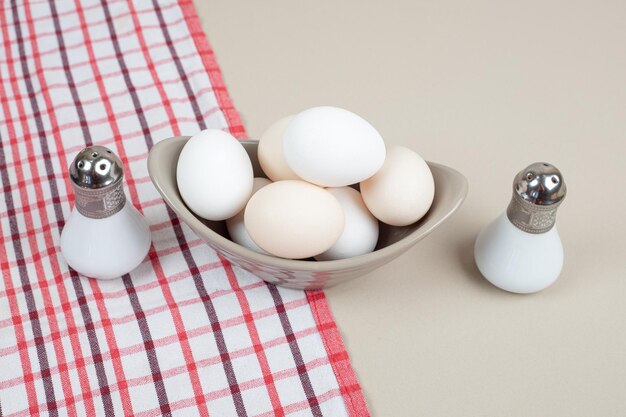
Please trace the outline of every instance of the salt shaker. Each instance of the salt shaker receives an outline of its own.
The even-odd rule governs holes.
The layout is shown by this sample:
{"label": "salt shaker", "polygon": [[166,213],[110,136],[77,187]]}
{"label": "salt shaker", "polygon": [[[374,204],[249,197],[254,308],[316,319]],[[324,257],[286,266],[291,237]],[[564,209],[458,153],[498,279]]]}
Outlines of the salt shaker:
{"label": "salt shaker", "polygon": [[61,233],[61,251],[69,266],[78,272],[89,277],[101,279],[112,279],[132,271],[141,263],[148,253],[151,243],[150,231],[147,223],[140,213],[126,198],[123,188],[123,180],[124,172],[122,162],[111,150],[101,146],[90,146],[79,152],[72,163],[69,170],[70,177],[75,193],[75,205]]}
{"label": "salt shaker", "polygon": [[553,165],[546,163],[534,163],[518,173],[513,180],[513,196],[506,211],[480,232],[475,243],[474,254],[476,263],[483,276],[494,285],[509,292],[520,293],[532,293],[548,288],[558,277],[563,267],[563,246],[555,225],[557,210],[566,195],[566,186],[560,171]]}

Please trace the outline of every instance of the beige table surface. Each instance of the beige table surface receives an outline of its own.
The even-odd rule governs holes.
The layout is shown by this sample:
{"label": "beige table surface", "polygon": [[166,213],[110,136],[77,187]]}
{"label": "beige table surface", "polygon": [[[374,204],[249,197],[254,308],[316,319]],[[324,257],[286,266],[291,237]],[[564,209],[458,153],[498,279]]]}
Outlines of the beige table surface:
{"label": "beige table surface", "polygon": [[[454,167],[468,177],[470,188],[467,200],[454,217],[401,258],[364,277],[326,292],[374,416],[626,416],[626,85],[626,1],[553,0],[509,1],[357,1],[328,2],[196,0],[203,24],[222,67],[227,86],[252,138],[258,137],[268,125],[279,118],[316,105],[337,105],[357,112],[378,128],[387,143],[409,145],[425,158]],[[496,289],[481,278],[473,262],[472,244],[480,228],[503,211],[509,202],[512,176],[533,161],[550,161],[562,170],[570,193],[559,211],[558,226],[566,251],[565,268],[556,284],[540,294],[519,297]]]}

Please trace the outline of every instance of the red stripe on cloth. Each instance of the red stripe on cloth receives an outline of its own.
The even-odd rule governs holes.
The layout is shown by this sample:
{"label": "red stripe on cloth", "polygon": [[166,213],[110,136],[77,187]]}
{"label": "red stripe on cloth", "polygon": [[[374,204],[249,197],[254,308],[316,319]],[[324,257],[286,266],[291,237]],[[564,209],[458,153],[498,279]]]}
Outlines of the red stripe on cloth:
{"label": "red stripe on cloth", "polygon": [[[252,379],[241,384],[240,385],[241,390],[244,391],[263,386],[266,381],[264,377]],[[206,401],[219,399],[229,394],[229,389],[220,389],[222,390],[212,391],[204,394],[204,398]],[[274,375],[276,380],[283,380],[294,376],[298,373],[296,369],[290,369],[278,372]],[[306,410],[306,402],[301,403],[286,405],[285,410],[290,413],[297,411]],[[314,369],[328,364],[327,358],[322,358],[310,362],[305,365],[310,369]],[[172,410],[178,410],[189,407],[193,405],[189,400],[183,400],[172,403]],[[154,415],[152,411],[146,411],[148,412],[138,413],[136,417],[144,416],[146,417]],[[322,394],[324,400],[332,398],[334,396]],[[274,417],[277,415],[272,411],[266,414]],[[233,357],[237,357],[240,355],[233,355]]]}
{"label": "red stripe on cloth", "polygon": [[[222,262],[212,262],[197,267],[198,273],[210,271],[214,269],[222,268]],[[178,281],[182,279],[188,278],[194,274],[190,271],[183,271],[169,276],[169,283]],[[160,258],[160,257],[179,252],[180,248],[176,246],[156,251],[153,256]],[[0,296],[18,295],[24,292],[24,288],[20,288],[6,289],[8,290],[0,291]],[[107,293],[104,298],[118,298],[128,296],[127,290],[111,293]],[[159,282],[149,282],[138,287],[138,289],[148,290],[159,286]],[[186,245],[190,248],[203,245],[205,241],[197,239],[190,242]],[[9,318],[4,320],[0,320],[0,328],[9,326],[13,318]],[[7,262],[8,268],[19,267],[18,262]],[[68,304],[63,304],[73,308],[79,305],[77,301],[73,301]],[[63,272],[63,279],[71,278],[71,271]],[[38,289],[40,285],[36,282],[30,285],[30,289]],[[87,301],[95,300],[95,297],[87,295],[85,296]],[[25,258],[24,262],[33,262],[32,258]],[[150,262],[149,257],[141,263]],[[25,320],[29,314],[23,314],[22,316]],[[60,249],[55,246],[58,251]]]}
{"label": "red stripe on cloth", "polygon": [[[98,311],[103,322],[105,331],[105,335],[111,354],[111,359],[114,369],[116,378],[122,385],[120,391],[123,408],[125,413],[132,413],[132,403],[129,392],[124,385],[126,379],[122,365],[121,359],[117,353],[119,351],[110,321],[106,307],[98,295],[99,289],[96,282],[92,281],[90,284],[95,297]],[[93,52],[93,48],[90,41],[90,37],[84,17],[84,12],[81,7],[80,2],[75,2],[85,43],[94,77],[97,81],[98,87],[101,97],[106,97],[103,81],[99,72]],[[107,115],[112,115],[110,103],[105,99],[105,106],[107,110]],[[116,131],[117,124],[112,124],[112,129],[115,136],[119,136],[119,131]]]}
{"label": "red stripe on cloth", "polygon": [[[77,122],[71,122],[59,125],[51,131],[41,130],[45,133],[53,133],[73,128],[89,126],[93,128],[97,127],[100,125],[108,125],[110,122],[107,117],[102,117],[102,118]],[[134,111],[119,112],[116,116],[118,121],[120,121],[125,118],[137,117],[137,115]],[[200,115],[204,118],[209,116],[219,111],[218,107],[207,111]],[[33,117],[38,117],[38,115],[22,115],[18,121],[25,122],[28,120],[32,120]],[[145,108],[144,111],[147,111],[161,108],[161,104],[154,104]],[[180,121],[196,121],[190,118],[184,119],[184,118]],[[120,72],[113,75],[120,75],[123,73]],[[203,71],[198,71],[199,75]],[[35,95],[32,95],[34,100]],[[104,78],[108,78],[105,75]]]}
{"label": "red stripe on cloth", "polygon": [[[29,407],[28,412],[34,415],[39,413],[37,397],[34,381],[32,377],[33,370],[28,355],[28,351],[25,337],[24,322],[20,316],[18,302],[11,275],[3,272],[10,269],[7,254],[6,241],[3,239],[2,251],[0,253],[1,270],[5,285],[9,302],[13,324],[15,329],[17,346],[21,364]],[[4,14],[4,9],[0,13],[0,25],[2,28],[3,35],[6,39],[8,35],[8,28]],[[6,164],[3,139],[0,135],[0,163]],[[7,117],[7,128],[9,135],[15,136],[15,130],[11,117]],[[2,180],[3,185],[9,183],[7,170],[1,170]],[[3,102],[2,107],[5,114],[11,114],[7,103]],[[8,204],[8,197],[12,198],[11,191],[4,190],[4,198]],[[0,95],[6,96],[6,92],[3,83],[0,83]],[[3,236],[7,235],[2,228],[2,222],[0,222],[0,230]],[[10,46],[5,43],[5,52],[9,53]]]}
{"label": "red stripe on cloth", "polygon": [[[93,364],[100,360],[111,360],[114,356],[124,357],[143,352],[145,348],[144,342],[103,353],[100,358],[90,357],[79,360],[74,360],[49,368],[52,375],[58,374],[63,367],[72,370],[89,364]],[[235,358],[255,354],[257,350],[272,347],[291,342],[294,337],[303,337],[317,332],[317,327],[315,326],[265,342],[260,342],[254,346],[230,352],[231,358]],[[161,338],[155,338],[153,341],[154,349],[178,343],[179,339],[175,334]],[[208,325],[189,331],[189,337],[196,337],[211,334],[214,330],[214,326]],[[245,324],[245,320],[242,316],[222,321],[224,329]],[[23,377],[17,377],[0,383],[0,389],[5,389],[20,385],[23,381]],[[96,327],[100,328],[112,324],[128,323],[137,318],[135,313],[131,316],[109,322],[105,321]],[[273,307],[269,307],[263,310],[255,312],[252,316],[256,320],[271,316],[275,311]],[[307,304],[306,299],[299,299],[285,304],[286,310],[299,308]],[[112,384],[108,389],[127,389],[130,380],[125,379],[120,382]],[[163,307],[146,311],[145,317],[164,311]],[[223,354],[215,355],[212,365],[219,364]],[[33,377],[41,377],[41,371],[31,373]],[[190,305],[200,302],[194,300],[180,305]],[[201,360],[196,365],[200,368]],[[254,283],[254,288],[260,285]],[[35,344],[32,340],[28,344]],[[99,388],[92,391],[97,392]],[[253,287],[246,287],[251,290]]]}
{"label": "red stripe on cloth", "polygon": [[[163,294],[168,305],[178,335],[182,346],[182,352],[186,362],[193,389],[196,396],[200,394],[200,383],[192,352],[188,342],[188,337],[179,312],[168,285],[167,280],[157,256],[151,256],[154,252],[154,245],[150,250],[149,255]],[[109,98],[97,64],[90,35],[87,29],[87,23],[80,3],[76,2],[77,9],[80,21],[83,28],[83,34],[95,77],[98,82],[98,88],[104,103],[117,146],[118,155],[124,165],[128,166],[126,151],[123,144],[123,139]],[[132,203],[141,210],[142,205],[130,169],[126,177]],[[162,378],[159,369],[153,369],[153,378],[158,385]],[[139,302],[132,297],[133,308],[140,318],[143,313],[139,310]],[[117,42],[117,37],[111,23],[109,23],[109,30],[114,42]],[[143,339],[147,349],[152,350],[153,343],[150,336],[148,340]],[[164,414],[169,412],[169,405],[163,403],[161,410]],[[101,3],[107,15],[108,22],[111,22],[106,3]],[[134,291],[132,282],[126,278],[127,288]],[[142,336],[147,336],[146,332],[142,330]],[[119,57],[120,53],[117,49],[116,53]]]}
{"label": "red stripe on cloth", "polygon": [[[110,390],[110,386],[104,365],[99,341],[95,329],[95,325],[91,311],[87,303],[83,284],[75,271],[70,271],[70,277],[76,296],[76,303],[78,304],[87,334],[88,342],[94,364],[97,379],[104,408],[107,413],[112,413],[114,408]],[[55,3],[51,1],[50,10],[54,25],[56,37],[61,57],[63,72],[67,81],[78,117],[81,122],[81,127],[84,137],[84,143],[89,146],[93,143],[83,107],[76,86],[70,66],[69,59],[65,46],[64,36]],[[61,139],[58,134],[54,136],[60,152],[56,154],[59,158],[59,164],[62,166],[66,159]],[[41,86],[46,93],[47,100],[50,101],[49,90],[45,89],[45,79],[38,75],[44,73],[40,60],[37,59],[37,75],[42,79]],[[84,393],[88,392],[83,387],[87,382],[86,370],[84,366],[77,366],[81,380],[80,383]],[[54,114],[60,111],[59,107],[55,106],[49,109],[53,117],[53,126],[60,130]],[[73,323],[67,330],[78,335],[78,327]],[[86,404],[86,411],[90,413],[93,397]],[[116,349],[115,341],[109,341],[109,349]],[[76,363],[84,364],[85,358],[78,356]],[[59,213],[60,201],[56,201],[55,213]],[[70,188],[69,179],[65,177],[66,189]],[[59,228],[63,223],[62,214],[59,214]],[[114,367],[116,376],[120,376],[120,370]],[[99,315],[106,320],[107,314]],[[64,305],[70,304],[66,301]]]}
{"label": "red stripe on cloth", "polygon": [[319,330],[329,355],[334,372],[339,382],[341,392],[350,415],[355,416],[370,416],[364,396],[351,364],[342,339],[333,317],[325,295],[322,291],[308,291],[307,296]]}
{"label": "red stripe on cloth", "polygon": [[237,110],[236,110],[225,86],[220,68],[215,59],[214,53],[206,37],[202,28],[193,2],[188,0],[177,0],[187,21],[189,29],[193,36],[196,47],[199,52],[206,70],[209,75],[212,84],[220,107],[228,123],[230,132],[234,136],[240,139],[248,138],[244,127]]}
{"label": "red stripe on cloth", "polygon": [[[285,409],[288,413],[295,413],[299,411],[307,410],[308,406],[308,400],[304,400],[299,402],[293,403],[286,406]],[[336,396],[341,394],[339,390],[333,389],[319,395],[318,398],[321,403],[322,403]],[[270,413],[264,413],[255,417],[271,417],[274,416]],[[359,414],[355,416],[361,417]],[[306,365],[309,366],[309,364]]]}
{"label": "red stripe on cloth", "polygon": [[[22,38],[21,42],[31,42],[37,38],[52,37],[56,37],[58,32],[56,29],[54,31],[42,32],[38,32],[36,36],[31,34]],[[74,32],[81,31],[81,26],[79,25],[68,27],[63,29],[63,34],[68,35]],[[94,21],[90,23],[90,26],[105,25],[107,20],[101,20],[99,21]],[[123,12],[111,17],[114,19],[124,18],[131,14]],[[160,29],[161,26],[157,24],[153,25],[144,25],[142,29]],[[172,26],[185,22],[185,18],[181,18],[177,20],[169,23]],[[48,70],[58,69],[59,68],[51,67]],[[32,24],[32,20],[27,20],[27,22]],[[32,5],[34,2],[28,2]],[[128,6],[131,6],[130,2]],[[86,8],[84,6],[83,10]],[[110,0],[108,3],[110,4]]]}
{"label": "red stripe on cloth", "polygon": [[[170,411],[178,411],[185,408],[195,407],[196,404],[193,399],[184,399],[186,400],[175,401],[170,404]],[[222,389],[207,392],[203,394],[203,401],[207,401],[219,399],[224,397],[229,394],[229,389]],[[245,391],[264,386],[265,378],[256,378],[241,384],[241,390]],[[187,371],[185,366],[180,366],[166,370],[162,374],[165,379],[185,374]],[[128,386],[134,387],[143,386],[151,382],[151,377],[137,377],[126,380]],[[204,368],[219,364],[221,360],[220,355],[198,361],[197,368]],[[329,364],[328,358],[318,358],[305,364],[308,369],[312,370]],[[294,368],[281,371],[275,373],[276,380],[281,380],[296,376],[298,371]],[[262,348],[267,349],[282,344],[286,343],[286,338],[283,336],[263,343]],[[290,412],[306,410],[307,406],[307,401],[289,404],[285,408]],[[248,356],[254,353],[254,348],[246,348],[232,352],[232,358],[238,358]],[[149,416],[153,417],[161,414],[160,408],[153,409],[133,414],[135,416]],[[296,336],[301,337],[316,333],[316,328],[310,328],[296,333]],[[22,412],[9,415],[12,417],[25,416],[29,415],[27,411]],[[321,402],[333,397],[325,393],[319,396]],[[97,389],[87,394],[97,397],[99,393]],[[65,406],[67,399],[63,399],[59,401],[62,406]],[[78,402],[78,395],[69,400],[73,402]],[[45,403],[42,407],[42,411],[49,411]],[[273,412],[264,415],[276,416]],[[117,387],[113,385],[112,390],[115,391]]]}
{"label": "red stripe on cloth", "polygon": [[[28,23],[36,23],[46,21],[47,16],[40,16],[33,18],[25,20],[27,21],[22,20],[23,22]],[[95,2],[95,4],[88,6],[83,7],[83,11],[90,11],[101,8],[101,4]],[[76,11],[72,9],[61,13],[59,13],[59,17],[65,17],[70,16],[76,14]],[[31,5],[42,4],[48,4],[50,0],[45,0],[43,1],[31,1],[30,3]],[[108,0],[108,4],[121,3],[127,3],[128,0]],[[145,9],[143,10],[138,10],[138,13],[143,14],[151,13],[154,10],[150,9]],[[176,3],[165,6],[164,5],[164,9],[170,9],[176,7]]]}
{"label": "red stripe on cloth", "polygon": [[272,405],[273,411],[276,416],[281,417],[285,415],[284,410],[280,402],[280,400],[266,355],[263,349],[250,307],[248,301],[240,287],[231,265],[228,261],[221,256],[219,256],[227,275],[229,281],[234,290],[242,312],[242,314],[260,366],[263,373],[266,387]]}
{"label": "red stripe on cloth", "polygon": [[174,135],[179,136],[181,135],[180,128],[173,111],[171,101],[165,92],[163,84],[158,75],[155,62],[152,59],[143,32],[147,26],[142,27],[132,1],[128,3],[134,26],[137,33],[137,37],[140,45],[140,49],[148,66],[149,71],[154,82],[157,88],[162,105],[164,107]]}
{"label": "red stripe on cloth", "polygon": [[[38,413],[37,397],[34,384],[34,379],[32,378],[33,372],[28,355],[28,346],[26,342],[24,326],[24,320],[20,316],[17,298],[15,295],[15,288],[12,281],[12,277],[8,274],[2,273],[12,318],[10,320],[14,327],[16,339],[16,347],[19,353],[23,376],[22,380],[25,385],[27,397],[29,405],[28,412],[34,415]],[[3,241],[2,249],[0,251],[0,270],[5,271],[9,270],[6,246]],[[4,160],[4,150],[0,145],[0,160]],[[1,223],[0,223],[0,233],[5,234]],[[3,182],[6,176],[2,170]]]}
{"label": "red stripe on cloth", "polygon": [[[121,75],[127,75],[129,71],[123,71],[118,71],[101,74],[102,79],[107,79],[117,77]],[[46,85],[46,90],[54,90],[56,89],[63,90],[67,88],[67,84],[58,83]],[[86,87],[92,84],[97,84],[96,80],[88,79],[75,84],[76,87]],[[22,95],[27,98],[34,99],[43,93],[43,89],[41,89]],[[188,78],[206,74],[204,69],[197,69],[187,73]],[[178,84],[180,80],[175,79],[165,80],[159,82],[164,85]],[[144,84],[146,85],[135,86],[136,90],[144,90],[154,88],[153,84]],[[28,120],[32,117],[38,117],[42,114],[26,114],[19,116],[22,120]],[[128,94],[128,91],[123,91],[109,94],[109,97],[112,98],[122,96]],[[14,76],[12,81],[24,81],[24,77]],[[10,97],[2,97],[0,100],[9,101]],[[93,121],[102,124],[103,122],[100,118]],[[72,127],[72,125],[61,125],[62,128]],[[143,68],[135,69],[137,72],[146,70]],[[165,42],[157,46],[166,46]],[[181,118],[184,120],[197,120],[186,118]],[[113,56],[117,59],[121,58],[117,55]],[[96,102],[101,102],[100,96]],[[187,40],[187,37],[180,40]],[[207,116],[212,113],[204,114]],[[68,106],[65,103],[63,105]]]}
{"label": "red stripe on cloth", "polygon": [[[136,319],[136,312],[128,315],[102,321],[86,327],[76,329],[76,333],[80,334],[90,330],[89,326],[95,329],[102,329],[106,330],[106,325],[116,325],[130,323]],[[233,326],[240,325],[245,323],[245,318],[241,316],[222,321],[222,328],[227,328]],[[168,311],[169,307],[165,305],[151,308],[144,311],[143,316],[147,317]],[[275,312],[273,308],[269,308],[251,313],[251,318],[256,320],[270,315]],[[179,307],[191,306],[204,302],[200,299],[193,299],[183,301],[178,303]],[[17,385],[21,379],[19,378],[0,382],[0,388],[6,388],[12,386]],[[14,345],[0,350],[0,355],[7,355],[19,351]],[[236,290],[232,289],[218,292],[211,295],[213,299],[228,295]],[[249,290],[265,285],[261,283],[257,282],[240,288],[239,291]],[[285,308],[287,307],[292,308],[304,305],[301,300],[296,300],[286,304]],[[97,302],[99,300],[104,300],[103,294],[99,291],[94,291],[93,299]],[[34,339],[25,341],[28,347],[33,347],[37,344]],[[50,342],[52,339],[52,335],[43,336],[43,342]],[[67,330],[59,332],[59,337],[67,336],[70,332]],[[69,361],[67,363],[70,367],[78,361]],[[128,296],[128,291],[124,291],[124,297]],[[124,349],[118,351],[123,356]],[[222,267],[221,261],[216,267]],[[140,292],[139,286],[136,291]],[[65,308],[64,304],[61,308]]]}
{"label": "red stripe on cloth", "polygon": [[205,119],[201,116],[201,112],[198,98],[194,93],[188,74],[187,74],[180,58],[178,52],[174,46],[173,38],[171,37],[169,25],[166,23],[162,9],[157,0],[152,0],[152,1],[158,20],[161,25],[161,31],[166,41],[167,46],[172,58],[178,74],[182,82],[187,95],[198,125],[201,130],[206,129],[207,125]]}
{"label": "red stripe on cloth", "polygon": [[[202,400],[202,390],[196,365],[189,343],[189,339],[177,304],[172,305],[175,301],[157,257],[153,258],[153,266],[158,275],[163,277],[162,288],[179,337],[184,357],[187,363],[187,367],[196,401],[197,408],[201,416],[208,416],[208,407]],[[145,114],[127,70],[112,21],[108,5],[103,1],[102,3],[109,31],[112,37],[115,51],[119,58],[118,62],[123,72],[126,85],[131,95],[134,107],[145,135],[144,139],[149,149],[153,143],[149,133],[149,127],[145,118]],[[161,404],[161,411],[165,414],[171,412],[170,406],[165,387],[160,380],[154,380],[157,387],[157,395]],[[153,346],[149,328],[144,320],[140,320],[141,329],[143,337],[150,340],[148,347]],[[152,360],[149,354],[150,365],[160,376],[158,361]],[[127,288],[132,286],[131,280],[127,278]],[[134,301],[133,308],[138,307],[138,300]],[[154,83],[159,84],[159,79],[153,78]],[[152,76],[156,75],[156,71],[150,71]],[[173,116],[170,109],[168,116]],[[135,28],[141,33],[140,27]],[[144,48],[144,57],[146,52]]]}
{"label": "red stripe on cloth", "polygon": [[133,415],[133,410],[132,403],[125,373],[122,365],[121,358],[120,349],[117,343],[113,329],[100,288],[95,280],[90,280],[89,284],[92,291],[97,310],[100,317],[100,324],[104,332],[109,351],[100,356],[103,360],[107,354],[111,361],[115,377],[115,382],[109,384],[109,390],[116,385],[120,393],[120,397],[123,411],[125,415]]}
{"label": "red stripe on cloth", "polygon": [[[90,67],[90,60],[85,60],[72,63],[72,69],[75,70],[84,67]],[[65,72],[67,68],[63,65],[59,66],[47,66],[45,72],[48,73],[59,71]],[[104,55],[106,56],[99,57],[99,61],[102,65],[106,61],[119,59],[116,54]],[[135,48],[133,49],[128,49],[124,54],[125,58],[137,53],[142,53],[142,48]],[[197,54],[194,52],[179,56],[182,60],[186,60],[196,57]],[[157,66],[166,64],[170,62],[170,58],[163,59],[154,61],[154,65]],[[90,100],[86,100],[82,103],[87,104],[99,103],[101,99],[99,96]],[[55,106],[57,110],[64,107],[69,107],[74,103],[65,103]],[[174,44],[183,43],[189,39],[189,37],[185,37],[174,42]],[[132,72],[138,70],[143,70],[143,66],[136,68],[128,68]],[[152,47],[161,46],[165,46],[165,42],[161,44],[153,44]],[[127,94],[126,90],[121,92],[115,94],[117,95],[122,95]],[[60,54],[62,50],[66,52],[65,48],[59,48],[58,51]],[[23,81],[23,77],[17,76],[18,81]],[[9,98],[2,97],[3,100],[9,100]],[[0,60],[0,63],[7,63],[4,61]],[[66,35],[65,30],[62,35]]]}
{"label": "red stripe on cloth", "polygon": [[[6,121],[0,121],[1,145],[11,152],[0,163],[5,201],[0,201],[0,264],[4,271],[0,299],[12,313],[11,319],[0,319],[0,335],[10,335],[14,343],[0,344],[0,361],[5,357],[17,359],[0,378],[0,389],[11,394],[2,398],[2,413],[15,416],[41,413],[82,415],[103,412],[142,415],[168,415],[174,411],[206,414],[275,415],[300,412],[354,414],[354,399],[360,388],[337,372],[350,362],[340,339],[329,349],[329,335],[324,335],[334,324],[321,319],[303,292],[277,290],[230,265],[202,244],[147,184],[144,160],[154,141],[205,127],[226,129],[238,137],[245,137],[245,130],[223,84],[221,73],[190,1],[166,0],[138,3],[121,0],[75,0],[75,5],[28,0],[28,4],[9,8],[16,16],[3,27],[2,40],[20,54],[0,59],[0,107]],[[85,279],[67,268],[58,253],[58,236],[70,207],[71,185],[65,171],[69,156],[90,143],[113,144],[126,166],[129,201],[139,207],[150,220],[154,246],[140,267],[124,280],[105,282]],[[40,166],[23,163],[30,154]],[[21,25],[29,30],[10,38]]]}
{"label": "red stripe on cloth", "polygon": [[304,363],[302,353],[296,339],[287,314],[287,309],[278,288],[269,285],[268,289],[271,294],[274,301],[276,310],[279,316],[281,324],[289,342],[289,346],[295,362],[298,371],[298,375],[306,396],[313,415],[316,417],[322,417],[321,409],[310,379],[307,373],[307,369]]}
{"label": "red stripe on cloth", "polygon": [[[24,2],[25,18],[28,23],[31,42],[31,47],[36,67],[36,74],[42,90],[50,122],[54,128],[58,126],[58,122],[49,92],[45,87],[47,83],[43,73],[43,66],[41,62],[35,29],[32,19],[30,3]],[[72,314],[64,309],[73,356],[79,361],[84,361],[77,333],[77,326]],[[83,393],[82,399],[87,413],[95,413],[95,404],[93,398],[87,397],[85,392],[89,392],[89,381],[85,367],[79,367],[78,372],[81,389]],[[62,303],[68,303],[69,297],[64,285],[58,261],[55,256],[50,256],[57,287]],[[53,136],[55,147],[59,150],[58,157],[60,165],[64,164],[66,159],[61,138],[58,134]],[[96,367],[96,372],[101,390],[106,390],[107,381],[103,366],[100,362]],[[90,330],[88,337],[91,350],[93,355],[101,355],[96,335]],[[84,293],[82,285],[76,273],[72,273],[72,282],[78,301]],[[93,324],[88,305],[79,302],[82,318],[88,326]],[[54,255],[52,233],[48,233],[46,241],[49,255]],[[60,28],[54,4],[50,4],[51,9],[54,19],[55,27],[58,33]],[[56,203],[54,211],[58,222],[64,222],[60,206]],[[53,196],[58,198],[60,194],[55,181],[51,181],[50,185]],[[110,396],[105,396],[102,401],[107,409],[112,409]],[[53,172],[52,164],[48,158],[44,161],[48,172]],[[42,136],[42,151],[49,152],[45,137]],[[39,117],[37,123],[41,136],[44,129]],[[62,54],[63,62],[67,67],[67,56],[63,49]],[[69,180],[66,176],[65,181],[66,190],[71,186]],[[43,224],[49,223],[44,209]],[[33,110],[37,111],[36,101],[31,100],[33,104]],[[63,39],[59,32],[57,40],[62,43]],[[26,61],[21,60],[22,67],[26,67]],[[85,114],[80,113],[82,120]],[[29,94],[34,89],[30,88]],[[20,45],[21,51],[24,45]],[[28,79],[26,85],[30,85]]]}
{"label": "red stripe on cloth", "polygon": [[[213,326],[216,344],[221,355],[223,368],[229,385],[229,389],[237,414],[241,416],[246,414],[245,406],[238,381],[231,361],[231,357],[227,348],[222,330],[223,326],[219,322],[213,302],[209,296],[198,272],[198,268],[189,249],[189,246],[184,237],[180,224],[179,219],[175,217],[171,210],[168,208],[168,214],[172,219],[172,226],[173,226],[186,263],[193,275],[195,285],[199,295],[203,301],[206,313]],[[174,60],[178,72],[182,79],[191,105],[196,116],[199,117],[200,111],[196,97],[192,92],[188,77],[184,72],[180,62],[180,58],[177,53],[174,44],[164,23],[163,10],[157,3],[153,1],[154,6],[159,20],[162,25],[162,31]],[[201,129],[205,127],[204,120],[199,118],[198,123]],[[212,84],[214,91],[216,86]]]}
{"label": "red stripe on cloth", "polygon": [[[350,415],[359,416],[368,416],[369,412],[362,391],[350,362],[344,345],[323,292],[308,292],[307,295],[317,324],[329,354],[336,359],[331,361],[335,374],[340,384],[340,390],[343,396]],[[211,78],[212,84],[221,107],[229,124],[231,133],[238,138],[246,138],[247,134],[239,116],[225,87],[220,69],[215,59],[214,53],[203,31],[193,2],[189,0],[178,0],[188,23],[198,50],[201,54],[205,67]]]}
{"label": "red stripe on cloth", "polygon": [[[54,404],[56,409],[56,400],[49,369],[50,367],[48,358],[42,342],[37,342],[37,351],[44,378],[45,392],[48,404]],[[56,315],[48,308],[43,308],[43,312],[47,320],[51,332],[54,352],[58,358],[65,358],[65,349],[58,337],[59,325]],[[37,341],[42,340],[42,330],[39,321],[39,314],[35,311],[36,303],[32,290],[25,291],[32,316],[33,332]],[[62,384],[62,391],[64,396],[71,395],[71,385],[67,369],[59,373]],[[29,125],[23,121],[22,126],[23,132],[27,134],[26,149],[28,153],[34,154],[33,140]],[[59,295],[67,299],[61,279],[58,263],[53,261],[51,264],[56,283],[61,283]],[[48,281],[46,284],[40,286],[44,306],[52,304]],[[48,221],[46,207],[37,203],[37,213],[44,224]],[[38,253],[38,242],[32,235],[28,240],[31,253]],[[71,403],[66,405],[68,414],[72,416],[77,416],[76,404]],[[43,191],[40,185],[35,185],[35,192],[37,200],[41,201],[43,197]],[[26,225],[32,227],[33,223],[33,215],[29,210],[25,215]],[[24,169],[17,165],[15,170],[18,180],[24,179]],[[19,194],[22,202],[28,202],[28,195],[25,188],[21,188]],[[39,275],[44,275],[43,263],[39,260],[34,263]],[[18,21],[17,3],[11,2],[12,7],[13,21]],[[19,23],[15,25],[15,34],[18,41],[22,38],[22,29]],[[75,355],[81,354],[77,340],[74,339],[72,345]],[[50,233],[44,233],[46,245],[52,246],[52,238]],[[16,146],[12,146],[14,160],[20,159],[19,150]],[[20,274],[24,283],[26,278],[25,263],[20,268]],[[18,42],[20,58],[25,53],[24,44]],[[11,48],[7,48],[7,60],[11,63],[13,59]],[[19,94],[19,87],[14,80],[11,85],[15,94]],[[24,114],[23,102],[18,101],[18,113]],[[35,178],[39,176],[38,168],[35,164],[32,174]],[[16,252],[22,251],[18,240],[14,240]],[[9,65],[9,73],[15,78],[13,65]],[[31,92],[32,84],[28,79],[25,87]],[[21,68],[24,73],[28,70],[23,61]],[[65,314],[65,319],[71,323],[74,319]],[[3,28],[6,20],[3,9],[2,14]],[[45,138],[41,146],[46,146]],[[15,141],[9,140],[10,145]],[[30,102],[36,106],[36,102]],[[36,121],[40,125],[40,119]],[[24,257],[22,252],[22,263]],[[35,50],[33,55],[37,55]]]}

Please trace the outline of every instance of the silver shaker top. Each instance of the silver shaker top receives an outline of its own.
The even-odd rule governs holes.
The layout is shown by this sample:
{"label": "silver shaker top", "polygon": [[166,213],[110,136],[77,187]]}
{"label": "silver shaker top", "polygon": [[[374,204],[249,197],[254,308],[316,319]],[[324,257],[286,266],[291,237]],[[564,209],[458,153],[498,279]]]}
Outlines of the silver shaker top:
{"label": "silver shaker top", "polygon": [[119,157],[106,147],[100,146],[90,146],[80,151],[70,166],[69,172],[75,193],[75,208],[86,217],[98,219],[109,217],[118,212],[123,208],[126,199],[123,188],[123,165]]}
{"label": "silver shaker top", "polygon": [[554,225],[556,220],[556,212],[566,195],[566,185],[560,171],[553,165],[541,162],[537,162],[530,165],[515,176],[513,183],[513,195],[507,210],[507,216],[513,225],[526,232],[537,234],[548,232]]}

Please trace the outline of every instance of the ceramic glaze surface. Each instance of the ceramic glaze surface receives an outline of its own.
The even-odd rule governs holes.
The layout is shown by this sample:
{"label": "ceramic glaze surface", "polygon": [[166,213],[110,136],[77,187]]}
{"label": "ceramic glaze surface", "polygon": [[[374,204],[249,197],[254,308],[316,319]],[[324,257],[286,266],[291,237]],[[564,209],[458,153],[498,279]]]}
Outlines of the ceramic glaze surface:
{"label": "ceramic glaze surface", "polygon": [[[193,214],[183,201],[176,185],[176,166],[180,152],[189,137],[176,137],[159,142],[152,148],[148,160],[148,169],[153,183],[167,204],[193,231],[213,249],[235,264],[249,271],[268,282],[286,287],[301,289],[318,289],[328,287],[363,275],[389,262],[409,249],[419,241],[424,238],[456,211],[463,201],[467,192],[467,181],[463,175],[451,168],[433,163],[429,163],[435,182],[435,196],[431,208],[421,220],[408,226],[396,227],[381,224],[379,237],[376,250],[367,254],[346,259],[321,262],[283,259],[254,252],[229,240],[224,222],[216,222],[204,220]],[[258,141],[241,141],[252,162],[255,177],[264,176],[256,156]]]}
{"label": "ceramic glaze surface", "polygon": [[151,245],[151,239],[149,227],[145,220],[133,205],[127,201],[123,208],[112,216],[100,219],[93,219],[86,217],[74,208],[62,232],[60,243],[62,252],[69,266],[81,274],[91,278],[106,279],[112,279],[117,278],[135,269],[145,258]]}
{"label": "ceramic glaze surface", "polygon": [[546,233],[538,234],[527,233],[514,226],[507,218],[506,214],[502,214],[479,234],[475,244],[475,257],[476,263],[483,276],[494,285],[509,292],[522,293],[533,293],[544,289],[551,285],[558,277],[563,265],[563,249],[561,241],[555,226]]}

